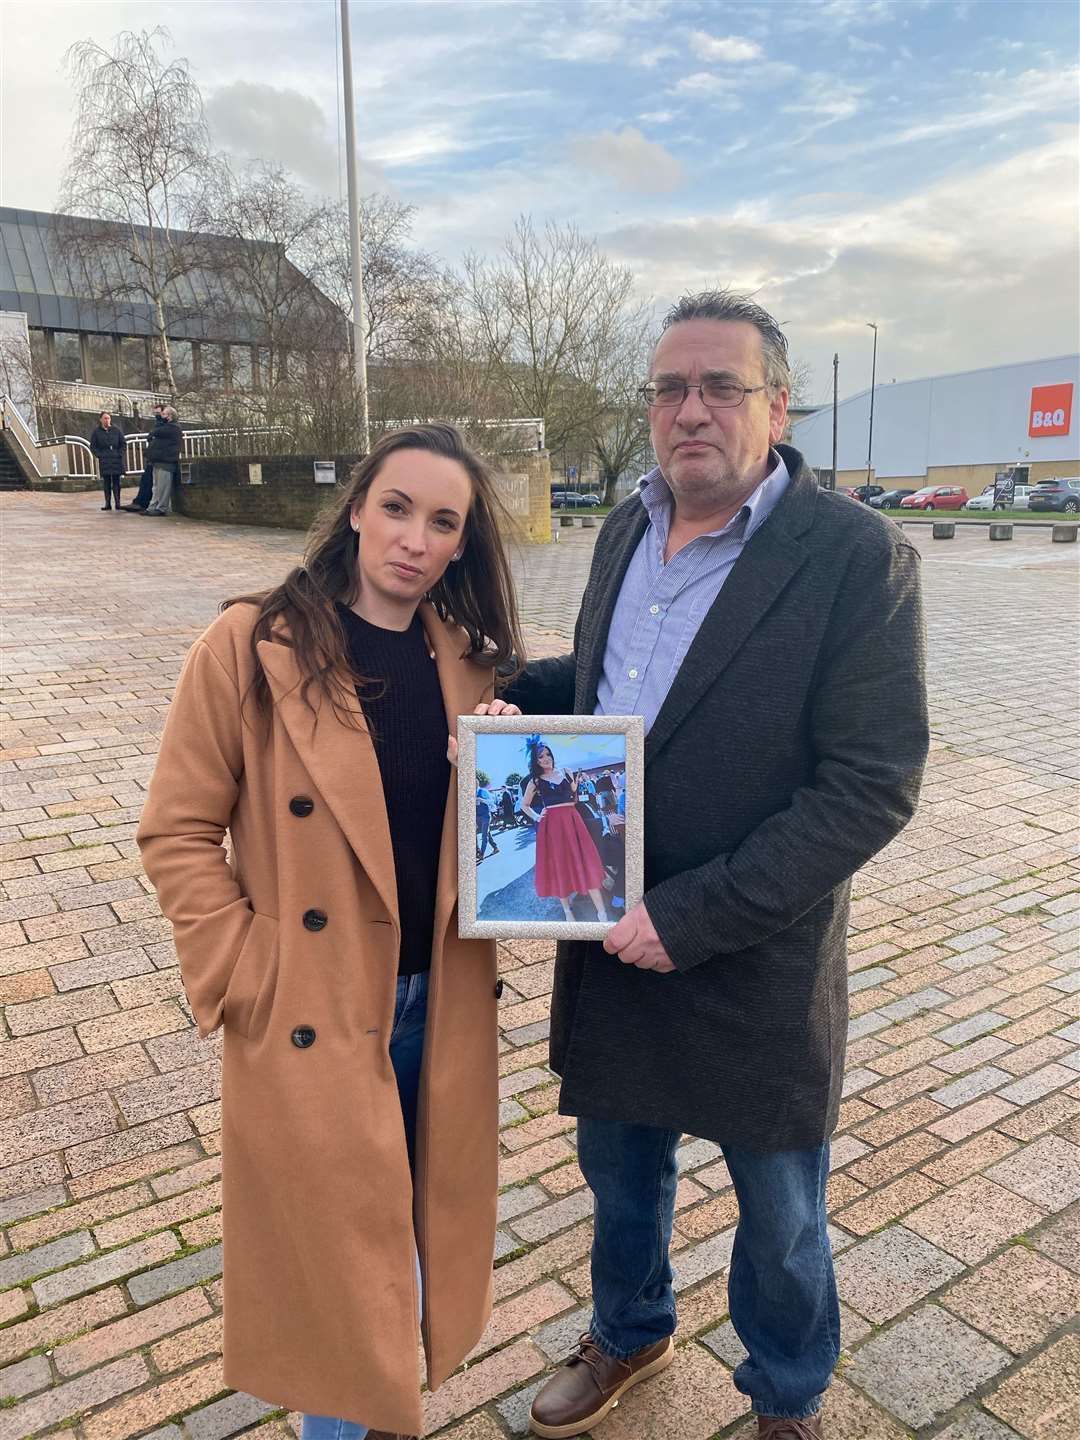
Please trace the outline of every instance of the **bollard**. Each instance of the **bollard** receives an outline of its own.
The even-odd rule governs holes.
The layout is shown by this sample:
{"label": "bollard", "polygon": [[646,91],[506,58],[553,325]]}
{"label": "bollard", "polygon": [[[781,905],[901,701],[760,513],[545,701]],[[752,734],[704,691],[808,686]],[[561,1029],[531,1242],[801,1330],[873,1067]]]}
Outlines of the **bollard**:
{"label": "bollard", "polygon": [[573,527],[574,523],[574,517],[567,515],[563,515],[559,517],[559,523],[560,527]]}
{"label": "bollard", "polygon": [[943,539],[954,539],[956,527],[954,522],[934,522],[932,528],[932,536],[934,540]]}
{"label": "bollard", "polygon": [[596,528],[596,522],[595,517],[589,515],[581,516],[581,524],[582,528]]}
{"label": "bollard", "polygon": [[560,530],[559,526],[552,522],[551,531],[551,541],[554,543],[558,543],[560,539]]}
{"label": "bollard", "polygon": [[991,523],[989,527],[989,539],[992,541],[1011,541],[1013,538],[1013,525],[1005,523]]}
{"label": "bollard", "polygon": [[1072,524],[1055,524],[1052,528],[1052,543],[1076,543],[1078,524]]}

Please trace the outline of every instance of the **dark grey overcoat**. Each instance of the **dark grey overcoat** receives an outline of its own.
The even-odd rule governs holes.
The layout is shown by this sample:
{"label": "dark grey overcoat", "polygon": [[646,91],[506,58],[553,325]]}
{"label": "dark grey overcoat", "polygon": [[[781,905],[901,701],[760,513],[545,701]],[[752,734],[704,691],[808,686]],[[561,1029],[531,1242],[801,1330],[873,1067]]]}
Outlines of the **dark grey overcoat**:
{"label": "dark grey overcoat", "polygon": [[[779,446],[793,481],[776,509],[746,545],[700,628],[645,743],[645,904],[676,970],[665,975],[624,965],[594,941],[559,944],[552,1012],[551,1063],[562,1079],[561,1112],[659,1126],[763,1151],[818,1145],[836,1128],[848,1020],[846,942],[851,875],[900,831],[913,813],[929,743],[918,554],[896,525],[848,498],[822,490],[796,450]],[[593,714],[610,619],[627,566],[649,522],[636,494],[613,509],[598,538],[571,655],[533,663],[505,695],[532,714]]]}

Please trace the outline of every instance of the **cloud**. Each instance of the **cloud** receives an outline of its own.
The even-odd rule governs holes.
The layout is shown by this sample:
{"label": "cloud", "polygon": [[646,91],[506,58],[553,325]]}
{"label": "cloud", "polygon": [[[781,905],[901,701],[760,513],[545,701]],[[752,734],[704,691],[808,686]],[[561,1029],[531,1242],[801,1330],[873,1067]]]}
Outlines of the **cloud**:
{"label": "cloud", "polygon": [[742,208],[733,215],[650,221],[617,227],[599,238],[607,251],[642,277],[642,289],[664,297],[719,283],[750,291],[785,323],[794,354],[829,375],[833,349],[840,350],[843,393],[851,393],[869,382],[868,318],[880,323],[879,374],[902,379],[1075,351],[1078,345],[1080,255],[1074,216],[1080,158],[1074,128],[1064,125],[1051,141],[981,167],[965,163],[936,181],[889,202],[876,195],[819,192],[795,202],[785,194],[771,204]]}
{"label": "cloud", "polygon": [[627,126],[620,132],[608,131],[578,138],[570,146],[570,158],[583,167],[610,176],[622,189],[653,194],[669,193],[682,185],[684,177],[681,163],[661,145],[646,138],[639,129]]}
{"label": "cloud", "polygon": [[696,72],[680,79],[673,88],[674,93],[699,99],[707,99],[713,101],[725,100],[737,108],[740,103],[735,94],[735,86],[733,81],[708,72]]}
{"label": "cloud", "polygon": [[690,42],[694,54],[704,60],[739,63],[761,59],[764,52],[756,42],[738,36],[714,37],[703,31],[697,30],[691,33]]}
{"label": "cloud", "polygon": [[264,158],[282,165],[318,190],[328,193],[337,189],[339,169],[336,144],[332,142],[329,118],[312,98],[297,90],[251,81],[236,81],[214,91],[206,102],[206,117],[217,143],[241,158]]}
{"label": "cloud", "polygon": [[672,122],[675,118],[675,112],[668,110],[658,110],[656,111],[644,112],[638,117],[643,123],[654,124],[666,124]]}

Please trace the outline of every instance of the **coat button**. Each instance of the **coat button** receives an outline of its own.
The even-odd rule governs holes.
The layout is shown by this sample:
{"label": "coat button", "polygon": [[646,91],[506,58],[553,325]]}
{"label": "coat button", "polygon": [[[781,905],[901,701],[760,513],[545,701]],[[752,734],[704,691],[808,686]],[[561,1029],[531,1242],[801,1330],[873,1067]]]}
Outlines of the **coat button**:
{"label": "coat button", "polygon": [[313,800],[307,796],[300,795],[292,798],[289,803],[290,812],[295,816],[299,818],[303,818],[308,816],[313,812],[314,806]]}
{"label": "coat button", "polygon": [[315,1043],[316,1035],[315,1029],[309,1026],[299,1026],[294,1028],[291,1034],[292,1043],[299,1048],[308,1048]]}
{"label": "coat button", "polygon": [[303,916],[303,926],[310,931],[320,931],[325,928],[328,922],[328,918],[325,912],[318,909],[308,909]]}
{"label": "coat button", "polygon": [[502,997],[504,989],[504,983],[502,979],[498,979],[494,988],[494,996],[498,1001]]}

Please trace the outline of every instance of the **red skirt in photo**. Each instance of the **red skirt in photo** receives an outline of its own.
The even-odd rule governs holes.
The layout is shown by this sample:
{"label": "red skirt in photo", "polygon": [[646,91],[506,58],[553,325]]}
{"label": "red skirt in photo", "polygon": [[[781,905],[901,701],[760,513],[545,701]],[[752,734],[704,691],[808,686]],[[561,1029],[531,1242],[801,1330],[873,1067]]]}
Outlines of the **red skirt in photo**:
{"label": "red skirt in photo", "polygon": [[596,847],[575,805],[546,808],[540,818],[536,842],[535,886],[538,897],[566,898],[573,892],[584,893],[602,886],[605,871]]}

